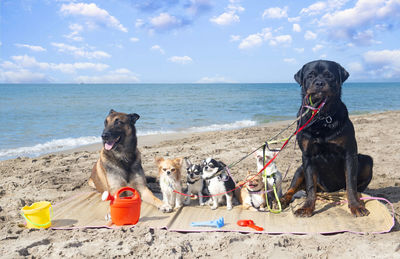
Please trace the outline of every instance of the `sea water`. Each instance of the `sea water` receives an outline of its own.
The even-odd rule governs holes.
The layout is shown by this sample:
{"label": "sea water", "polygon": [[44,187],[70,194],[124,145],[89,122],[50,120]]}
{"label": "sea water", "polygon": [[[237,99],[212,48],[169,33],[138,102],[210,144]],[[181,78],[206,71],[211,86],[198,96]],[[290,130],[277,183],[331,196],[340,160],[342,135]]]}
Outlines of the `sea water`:
{"label": "sea water", "polygon": [[[177,132],[196,132],[232,129],[252,126],[273,121],[294,119],[301,102],[300,87],[293,83],[273,83],[269,84],[90,84],[0,84],[0,160],[24,156],[32,157],[47,153],[68,149],[101,141],[100,135],[103,129],[103,121],[111,109],[121,112],[139,114],[140,118],[136,123],[138,135],[146,135]],[[345,83],[342,89],[342,98],[351,114],[367,113],[390,110],[400,110],[400,83]]]}

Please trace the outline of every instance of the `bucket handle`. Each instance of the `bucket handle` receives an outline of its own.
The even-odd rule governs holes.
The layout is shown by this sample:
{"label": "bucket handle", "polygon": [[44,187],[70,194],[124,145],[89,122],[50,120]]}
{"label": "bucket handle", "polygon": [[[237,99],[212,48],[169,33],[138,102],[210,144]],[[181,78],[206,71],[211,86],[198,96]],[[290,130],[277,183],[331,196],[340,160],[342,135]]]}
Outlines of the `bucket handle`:
{"label": "bucket handle", "polygon": [[134,199],[140,198],[138,196],[138,192],[134,188],[128,187],[124,187],[119,190],[118,191],[115,196],[118,200],[120,198],[120,194],[125,191],[129,191],[132,192],[132,196],[128,196],[131,197]]}
{"label": "bucket handle", "polygon": [[23,212],[21,210],[21,215],[25,218],[27,222],[31,223],[31,224],[36,226],[39,227],[44,227],[50,224],[48,223],[51,223],[51,218],[53,218],[53,209],[51,205],[50,207],[51,211],[50,220],[47,222],[43,224],[40,224],[33,222],[27,218]]}

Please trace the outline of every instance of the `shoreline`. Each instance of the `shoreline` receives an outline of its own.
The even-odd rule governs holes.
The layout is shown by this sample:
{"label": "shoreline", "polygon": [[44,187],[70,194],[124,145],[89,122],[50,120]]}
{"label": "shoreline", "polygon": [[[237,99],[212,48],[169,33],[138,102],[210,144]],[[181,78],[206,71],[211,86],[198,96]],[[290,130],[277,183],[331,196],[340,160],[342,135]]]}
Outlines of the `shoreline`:
{"label": "shoreline", "polygon": [[[287,126],[295,120],[279,120],[260,124],[252,126],[244,127],[233,129],[219,130],[215,130],[196,132],[186,132],[186,131],[167,133],[162,133],[147,135],[138,136],[138,147],[141,148],[145,146],[153,146],[165,141],[170,141],[183,139],[194,136],[200,136],[204,134],[219,132],[228,132],[245,129],[252,128],[275,127],[281,126],[283,128]],[[15,158],[0,159],[0,162],[5,161],[11,160],[15,159],[19,157],[24,158],[37,158],[48,155],[57,154],[68,154],[78,152],[84,152],[82,151],[93,152],[100,151],[102,147],[102,142],[97,143],[89,144],[63,150],[50,152],[41,154],[36,156],[23,156],[25,155],[14,157]],[[364,113],[350,114],[350,119],[355,118],[369,114],[378,114],[390,112],[400,112],[400,110],[387,110],[389,111],[366,112]]]}
{"label": "shoreline", "polygon": [[[164,141],[169,141],[178,140],[210,133],[221,132],[228,132],[252,128],[277,127],[281,126],[282,129],[292,123],[295,119],[291,120],[281,120],[269,122],[247,127],[238,128],[236,129],[218,130],[199,132],[182,132],[164,133],[148,135],[138,136],[138,148],[146,146],[153,146],[158,144]],[[40,156],[52,154],[67,154],[71,153],[84,151],[91,152],[100,151],[102,147],[102,143],[93,143],[95,144],[84,145],[74,148],[60,151],[52,152],[41,155]],[[390,112],[400,112],[400,110],[390,110],[386,111],[372,112],[367,112],[363,113],[350,115],[350,119],[355,118],[369,114],[378,114]]]}

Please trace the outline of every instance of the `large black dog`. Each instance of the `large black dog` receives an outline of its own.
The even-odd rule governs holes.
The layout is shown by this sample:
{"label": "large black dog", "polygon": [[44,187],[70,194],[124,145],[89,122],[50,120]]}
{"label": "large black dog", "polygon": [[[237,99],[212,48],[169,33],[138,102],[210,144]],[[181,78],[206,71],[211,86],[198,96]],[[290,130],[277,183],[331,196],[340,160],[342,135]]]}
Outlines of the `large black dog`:
{"label": "large black dog", "polygon": [[[295,80],[301,85],[303,101],[302,105],[312,103],[317,106],[325,100],[325,104],[312,122],[303,129],[297,136],[297,140],[302,153],[302,164],[295,173],[289,189],[280,201],[285,208],[290,203],[293,196],[299,189],[305,189],[307,194],[306,200],[303,206],[294,213],[298,216],[307,217],[312,215],[315,208],[316,192],[334,192],[344,188],[347,190],[348,205],[352,214],[356,216],[365,216],[369,214],[364,204],[359,198],[358,192],[364,191],[372,178],[373,159],[369,156],[358,154],[357,144],[353,125],[349,118],[347,108],[341,100],[341,87],[344,81],[349,77],[349,73],[338,63],[330,61],[320,60],[307,63],[294,76]],[[300,128],[311,116],[309,112],[298,124]],[[300,108],[298,116],[306,109]]]}

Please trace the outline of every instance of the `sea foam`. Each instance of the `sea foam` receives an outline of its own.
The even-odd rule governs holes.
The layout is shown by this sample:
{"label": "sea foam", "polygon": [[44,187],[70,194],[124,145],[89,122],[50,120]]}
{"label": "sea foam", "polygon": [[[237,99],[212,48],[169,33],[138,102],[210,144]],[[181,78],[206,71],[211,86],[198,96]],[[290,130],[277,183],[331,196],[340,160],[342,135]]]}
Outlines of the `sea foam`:
{"label": "sea foam", "polygon": [[61,151],[75,148],[80,146],[92,144],[101,142],[101,137],[89,136],[88,137],[70,138],[52,140],[48,142],[41,144],[37,144],[33,146],[15,148],[11,149],[0,149],[0,160],[8,159],[10,158],[26,156],[29,157],[36,157],[43,154]]}

